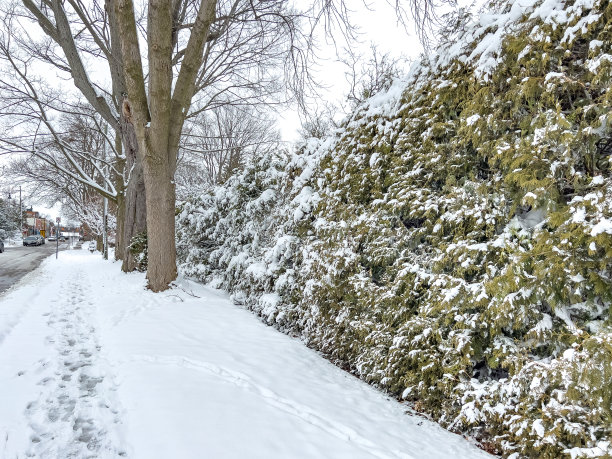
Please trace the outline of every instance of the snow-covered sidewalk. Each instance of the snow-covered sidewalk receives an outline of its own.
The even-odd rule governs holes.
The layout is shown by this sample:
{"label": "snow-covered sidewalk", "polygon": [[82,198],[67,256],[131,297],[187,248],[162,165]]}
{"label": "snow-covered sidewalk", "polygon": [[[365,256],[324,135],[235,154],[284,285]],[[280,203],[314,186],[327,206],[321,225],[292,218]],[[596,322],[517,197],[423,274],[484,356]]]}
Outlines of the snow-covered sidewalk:
{"label": "snow-covered sidewalk", "polygon": [[405,413],[407,408],[339,369],[299,342],[264,325],[249,312],[233,305],[223,293],[183,280],[180,287],[157,295],[145,290],[144,274],[121,274],[118,264],[101,260],[98,254],[77,250],[60,254],[60,259],[49,258],[14,289],[0,297],[0,458],[47,458],[124,457],[148,459],[233,458],[470,458],[491,457],[459,437],[418,416]]}

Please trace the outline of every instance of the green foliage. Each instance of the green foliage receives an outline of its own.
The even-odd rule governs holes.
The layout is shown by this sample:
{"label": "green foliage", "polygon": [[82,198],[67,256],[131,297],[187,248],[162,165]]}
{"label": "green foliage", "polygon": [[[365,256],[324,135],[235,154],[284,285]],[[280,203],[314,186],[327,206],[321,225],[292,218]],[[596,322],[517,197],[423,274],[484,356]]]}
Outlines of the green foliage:
{"label": "green foliage", "polygon": [[146,272],[148,263],[148,244],[147,233],[148,232],[144,231],[133,236],[131,242],[129,246],[130,253],[135,257],[136,265],[136,269],[141,272]]}
{"label": "green foliage", "polygon": [[[612,280],[612,140],[610,106],[612,75],[612,5],[597,0],[589,10],[585,2],[561,1],[563,15],[524,14],[505,36],[495,67],[487,73],[472,55],[483,32],[463,24],[458,39],[442,45],[441,57],[462,37],[474,37],[453,60],[425,62],[414,70],[399,101],[376,106],[374,100],[359,106],[334,139],[309,145],[292,155],[265,156],[212,194],[184,205],[177,222],[182,271],[234,291],[236,298],[279,329],[300,335],[308,344],[367,381],[410,402],[446,426],[486,441],[491,450],[530,457],[611,456]],[[496,2],[498,10],[510,9],[512,2]]]}

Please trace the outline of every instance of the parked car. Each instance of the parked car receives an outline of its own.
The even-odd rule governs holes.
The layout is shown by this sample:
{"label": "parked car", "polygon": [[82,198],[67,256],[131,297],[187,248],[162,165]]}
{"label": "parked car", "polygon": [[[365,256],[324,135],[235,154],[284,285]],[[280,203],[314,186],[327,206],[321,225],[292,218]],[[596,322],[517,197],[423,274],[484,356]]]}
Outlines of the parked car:
{"label": "parked car", "polygon": [[39,235],[38,236],[41,241],[41,245],[42,243],[44,246],[45,242],[45,238],[43,236]]}
{"label": "parked car", "polygon": [[41,238],[40,236],[27,236],[27,237],[23,239],[23,245],[26,246],[38,246],[42,245]]}
{"label": "parked car", "polygon": [[66,240],[67,239],[63,236],[60,236],[59,241],[61,242],[65,242]]}
{"label": "parked car", "polygon": [[0,239],[0,253],[4,252],[4,244],[3,240]]}
{"label": "parked car", "polygon": [[55,237],[57,236],[53,236],[53,235],[49,237],[48,236],[47,241],[51,242],[55,242],[57,238]]}

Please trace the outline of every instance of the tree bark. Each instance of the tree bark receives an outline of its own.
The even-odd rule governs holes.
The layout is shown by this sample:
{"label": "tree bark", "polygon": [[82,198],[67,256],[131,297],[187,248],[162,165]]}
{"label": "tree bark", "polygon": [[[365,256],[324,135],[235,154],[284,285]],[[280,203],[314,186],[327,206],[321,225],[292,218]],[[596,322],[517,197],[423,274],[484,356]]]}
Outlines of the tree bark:
{"label": "tree bark", "polygon": [[[122,268],[123,272],[130,272],[136,269],[136,261],[130,250],[130,245],[133,237],[146,230],[146,203],[144,179],[142,165],[142,159],[138,152],[139,147],[134,125],[125,118],[119,106],[116,106],[120,118],[118,131],[121,135],[121,144],[116,146],[125,154],[125,167],[123,168],[127,185],[123,191],[124,195],[121,230],[119,235],[119,212],[118,216],[118,234],[116,252],[116,258],[123,260]],[[120,36],[120,27],[111,0],[105,0],[105,9],[109,17],[109,27],[111,46],[111,53],[114,59],[109,60],[114,98],[120,105],[123,100],[123,93],[127,92],[123,62],[123,51]]]}
{"label": "tree bark", "polygon": [[144,167],[145,171],[145,188],[147,192],[147,228],[148,260],[147,276],[149,288],[156,292],[167,289],[170,283],[177,278],[175,234],[175,204],[176,200],[175,187],[173,179],[173,171],[169,170],[167,163],[145,161]]}
{"label": "tree bark", "polygon": [[148,103],[151,120],[150,128],[145,126],[144,132],[146,149],[144,158],[145,188],[147,195],[147,227],[148,261],[147,277],[150,290],[163,291],[177,277],[175,239],[175,198],[174,175],[175,170],[171,158],[176,157],[176,151],[168,151],[170,125],[180,121],[171,119],[172,64],[173,11],[172,2],[161,0],[149,0],[147,37],[149,45],[148,49],[149,71]]}
{"label": "tree bark", "polygon": [[147,213],[146,204],[146,196],[142,162],[138,159],[138,145],[133,125],[132,125],[122,118],[121,122],[121,126],[123,145],[123,150],[126,157],[126,170],[129,175],[127,186],[125,189],[125,202],[122,238],[121,256],[122,262],[122,271],[126,272],[130,272],[135,270],[137,266],[136,260],[130,250],[130,245],[133,237],[145,231],[147,223],[146,218]]}
{"label": "tree bark", "polygon": [[130,250],[130,245],[134,236],[145,231],[147,223],[146,219],[147,209],[145,188],[142,165],[140,162],[135,162],[130,181],[126,190],[126,201],[125,215],[123,227],[123,257],[122,270],[125,272],[130,272],[135,270],[137,266],[134,256]]}

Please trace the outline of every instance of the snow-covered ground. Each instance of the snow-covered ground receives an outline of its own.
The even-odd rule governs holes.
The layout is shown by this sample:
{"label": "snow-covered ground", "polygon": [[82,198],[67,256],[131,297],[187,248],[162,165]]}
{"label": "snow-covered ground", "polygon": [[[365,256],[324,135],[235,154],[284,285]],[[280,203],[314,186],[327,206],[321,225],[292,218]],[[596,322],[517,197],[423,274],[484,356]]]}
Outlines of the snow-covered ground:
{"label": "snow-covered ground", "polygon": [[23,244],[23,240],[21,236],[17,233],[16,234],[12,234],[3,239],[4,245],[6,247],[13,247],[22,246]]}
{"label": "snow-covered ground", "polygon": [[466,458],[491,457],[463,439],[442,429],[437,425],[407,412],[407,408],[339,369],[299,342],[264,325],[251,313],[233,305],[223,293],[182,279],[178,288],[156,295],[146,290],[144,274],[121,274],[118,263],[104,262],[99,255],[75,249],[45,260],[39,269],[27,275],[20,284],[0,298],[0,458],[47,458],[124,457],[150,459],[161,458]]}

